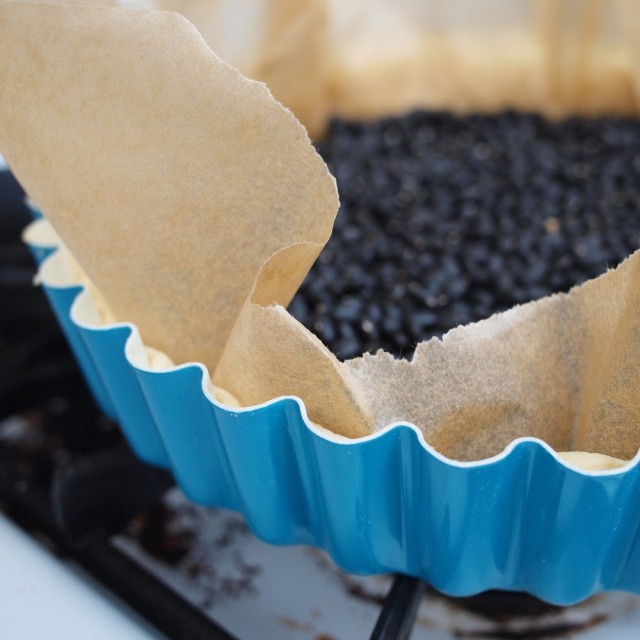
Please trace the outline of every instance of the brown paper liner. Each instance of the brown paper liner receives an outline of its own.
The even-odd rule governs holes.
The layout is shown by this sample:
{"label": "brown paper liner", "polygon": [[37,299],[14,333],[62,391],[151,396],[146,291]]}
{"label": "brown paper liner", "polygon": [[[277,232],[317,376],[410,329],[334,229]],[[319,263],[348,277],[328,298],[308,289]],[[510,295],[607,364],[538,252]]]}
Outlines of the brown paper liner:
{"label": "brown paper liner", "polygon": [[303,399],[311,419],[349,438],[373,433],[396,421],[415,423],[438,450],[461,461],[494,455],[519,436],[538,436],[559,450],[577,448],[630,459],[640,445],[638,379],[640,253],[636,253],[616,269],[572,291],[522,306],[419,345],[411,363],[381,353],[342,363],[284,310],[330,233],[337,206],[336,185],[297,120],[271,97],[265,86],[246,79],[212,54],[193,26],[177,14],[1,3],[0,12],[0,118],[0,149],[27,191],[33,196],[107,303],[116,320],[135,322],[147,344],[167,353],[174,362],[203,361],[217,383],[246,405],[293,393]]}

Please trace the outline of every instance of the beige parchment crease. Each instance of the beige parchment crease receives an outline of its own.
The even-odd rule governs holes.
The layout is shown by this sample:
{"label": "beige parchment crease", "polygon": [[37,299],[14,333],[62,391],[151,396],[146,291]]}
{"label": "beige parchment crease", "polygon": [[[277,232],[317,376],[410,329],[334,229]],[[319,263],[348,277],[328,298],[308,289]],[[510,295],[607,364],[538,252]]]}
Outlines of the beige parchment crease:
{"label": "beige parchment crease", "polygon": [[107,300],[117,320],[134,320],[145,339],[180,362],[197,360],[214,369],[232,327],[263,263],[278,250],[297,243],[313,243],[315,250],[299,253],[300,261],[290,264],[283,281],[271,285],[272,302],[287,304],[330,233],[338,202],[334,181],[308,141],[304,128],[272,98],[264,85],[249,81],[215,57],[190,23],[176,14],[96,8],[1,4],[0,11],[2,70],[0,90],[0,134],[3,154],[22,183]]}
{"label": "beige parchment crease", "polygon": [[640,254],[636,253],[619,267],[575,290],[525,305],[419,345],[411,363],[382,353],[342,363],[284,310],[329,236],[338,204],[335,183],[296,119],[273,99],[263,85],[248,80],[219,60],[187,21],[171,13],[0,3],[0,151],[109,305],[114,319],[136,323],[146,344],[167,353],[174,362],[205,362],[215,382],[248,406],[281,395],[301,396],[312,420],[349,438],[370,434],[397,420],[415,423],[434,447],[451,457],[469,461],[497,453],[516,436],[539,436],[557,449],[580,449],[630,459],[638,449],[640,316],[639,311]]}

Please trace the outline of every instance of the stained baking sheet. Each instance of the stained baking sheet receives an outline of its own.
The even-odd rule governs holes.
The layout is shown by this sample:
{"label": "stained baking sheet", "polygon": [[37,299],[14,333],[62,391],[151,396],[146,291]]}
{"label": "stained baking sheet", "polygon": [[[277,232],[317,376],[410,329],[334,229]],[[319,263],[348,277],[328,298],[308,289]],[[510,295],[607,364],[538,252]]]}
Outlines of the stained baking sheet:
{"label": "stained baking sheet", "polygon": [[[369,637],[391,583],[391,576],[355,576],[342,571],[322,552],[306,546],[279,547],[262,542],[251,533],[241,517],[230,511],[201,508],[187,501],[179,491],[174,490],[165,497],[165,510],[160,518],[168,539],[163,542],[156,540],[151,551],[140,545],[141,531],[135,528],[113,540],[117,546],[239,638],[276,637],[285,640],[344,640]],[[521,632],[526,629],[550,629],[549,634],[536,637],[625,640],[637,637],[640,626],[640,597],[619,593],[610,593],[597,596],[580,605],[531,617],[515,617],[501,623],[473,612],[455,601],[430,591],[420,605],[411,640],[450,640],[464,636],[490,638],[496,633]],[[168,550],[179,548],[182,540],[185,545],[180,559],[169,557]],[[566,633],[551,635],[553,629],[565,629]]]}

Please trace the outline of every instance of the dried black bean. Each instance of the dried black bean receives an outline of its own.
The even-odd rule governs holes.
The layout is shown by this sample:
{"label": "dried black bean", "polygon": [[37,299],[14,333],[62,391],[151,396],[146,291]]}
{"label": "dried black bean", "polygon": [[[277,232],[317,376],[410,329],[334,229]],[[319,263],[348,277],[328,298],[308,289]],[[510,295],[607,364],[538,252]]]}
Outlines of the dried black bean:
{"label": "dried black bean", "polygon": [[333,235],[290,306],[291,313],[328,345],[342,360],[382,348],[397,355],[409,356],[416,343],[517,304],[569,288],[614,266],[640,245],[640,120],[616,118],[583,119],[575,117],[553,123],[535,115],[508,112],[493,116],[458,117],[447,113],[414,112],[406,116],[365,123],[334,120],[319,149],[337,179],[342,203]]}

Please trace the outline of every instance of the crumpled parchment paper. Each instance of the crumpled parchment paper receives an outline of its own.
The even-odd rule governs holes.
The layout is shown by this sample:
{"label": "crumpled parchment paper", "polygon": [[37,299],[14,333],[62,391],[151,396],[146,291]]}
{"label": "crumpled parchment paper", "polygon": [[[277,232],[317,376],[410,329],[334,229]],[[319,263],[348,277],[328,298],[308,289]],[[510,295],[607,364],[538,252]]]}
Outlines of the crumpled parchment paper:
{"label": "crumpled parchment paper", "polygon": [[524,305],[419,345],[411,363],[380,352],[342,363],[284,310],[330,234],[338,203],[335,183],[295,117],[273,99],[264,85],[248,80],[214,56],[192,24],[176,14],[110,8],[43,6],[2,2],[0,14],[0,151],[106,301],[114,319],[136,323],[146,344],[167,353],[174,362],[205,362],[215,381],[246,406],[290,393],[304,399],[310,418],[341,436],[364,436],[399,420],[415,423],[434,447],[454,459],[469,460],[496,454],[517,436],[538,436],[556,448],[592,451],[620,458],[632,458],[640,442],[640,359],[640,255],[635,253],[616,269],[569,292]]}

